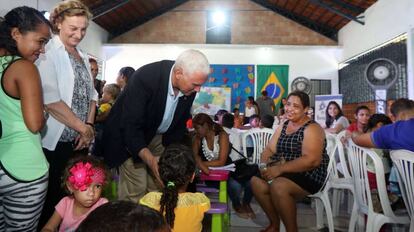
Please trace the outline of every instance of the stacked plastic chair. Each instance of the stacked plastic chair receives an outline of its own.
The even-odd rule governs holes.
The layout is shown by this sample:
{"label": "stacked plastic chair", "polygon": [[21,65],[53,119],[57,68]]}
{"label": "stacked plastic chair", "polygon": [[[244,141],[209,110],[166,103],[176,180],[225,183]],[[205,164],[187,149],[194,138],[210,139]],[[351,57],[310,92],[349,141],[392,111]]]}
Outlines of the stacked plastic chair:
{"label": "stacked plastic chair", "polygon": [[259,164],[260,162],[260,158],[261,154],[269,141],[271,138],[274,132],[272,129],[266,128],[253,128],[255,129],[250,129],[250,130],[243,134],[242,138],[243,154],[247,154],[247,138],[249,137],[251,138],[253,142],[253,146],[252,163],[256,163]]}
{"label": "stacked plastic chair", "polygon": [[327,171],[327,175],[324,186],[322,187],[320,191],[312,195],[309,195],[309,197],[317,199],[315,206],[316,206],[317,220],[317,225],[318,229],[324,228],[323,217],[324,208],[326,213],[327,218],[328,226],[330,232],[334,232],[334,227],[332,211],[330,202],[329,197],[330,182],[333,177],[333,171],[335,162],[334,155],[337,147],[337,143],[336,136],[332,134],[326,134],[327,146],[327,152],[330,158]]}
{"label": "stacked plastic chair", "polygon": [[[354,229],[357,223],[358,216],[360,222],[364,220],[364,214],[366,217],[366,225],[365,232],[378,232],[384,224],[388,223],[393,224],[409,224],[410,222],[408,216],[400,216],[395,214],[391,208],[391,207],[386,188],[383,164],[381,158],[373,151],[369,149],[360,147],[356,145],[351,141],[348,141],[348,153],[351,163],[350,163],[353,179],[354,177],[355,192],[357,207],[353,209],[350,224],[350,229]],[[382,209],[382,213],[375,212],[373,208],[373,202],[371,196],[371,192],[368,179],[367,170],[367,158],[371,158],[374,164],[376,174],[377,188]]]}
{"label": "stacked plastic chair", "polygon": [[404,202],[408,211],[408,213],[411,219],[410,227],[410,231],[414,231],[414,152],[409,151],[405,150],[396,150],[391,152],[391,157],[394,164],[398,171],[399,186],[403,197]]}

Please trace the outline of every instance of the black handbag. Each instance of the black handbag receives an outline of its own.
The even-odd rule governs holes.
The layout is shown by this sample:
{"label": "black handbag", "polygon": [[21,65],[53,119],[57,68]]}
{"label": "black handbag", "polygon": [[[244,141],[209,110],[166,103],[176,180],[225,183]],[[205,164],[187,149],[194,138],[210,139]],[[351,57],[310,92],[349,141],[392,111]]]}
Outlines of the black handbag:
{"label": "black handbag", "polygon": [[259,169],[257,164],[251,164],[247,163],[247,157],[246,157],[241,153],[239,151],[232,147],[233,150],[243,157],[243,158],[233,161],[235,165],[235,171],[231,173],[231,177],[237,181],[239,182],[243,182],[248,181],[254,176],[260,176],[260,174]]}

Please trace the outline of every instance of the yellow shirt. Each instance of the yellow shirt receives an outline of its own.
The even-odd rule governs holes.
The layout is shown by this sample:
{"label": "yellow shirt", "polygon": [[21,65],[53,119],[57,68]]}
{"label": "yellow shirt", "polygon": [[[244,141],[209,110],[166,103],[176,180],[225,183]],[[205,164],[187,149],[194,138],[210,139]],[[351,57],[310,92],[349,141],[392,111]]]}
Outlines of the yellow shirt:
{"label": "yellow shirt", "polygon": [[[209,198],[202,193],[180,193],[178,197],[178,201],[175,210],[175,216],[173,232],[200,232],[202,229],[202,222],[205,212],[210,209],[210,202]],[[150,192],[140,199],[140,204],[150,207],[159,211],[160,207],[159,203],[161,198],[162,193],[158,192]]]}

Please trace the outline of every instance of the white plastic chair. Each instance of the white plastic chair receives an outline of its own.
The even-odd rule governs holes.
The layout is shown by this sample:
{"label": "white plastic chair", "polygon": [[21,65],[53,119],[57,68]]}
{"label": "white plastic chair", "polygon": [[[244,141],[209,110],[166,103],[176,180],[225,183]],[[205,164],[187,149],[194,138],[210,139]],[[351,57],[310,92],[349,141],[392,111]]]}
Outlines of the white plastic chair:
{"label": "white plastic chair", "polygon": [[261,154],[268,143],[274,132],[272,129],[266,128],[253,128],[243,134],[242,141],[243,148],[243,152],[246,156],[247,154],[247,138],[249,137],[251,138],[253,142],[253,146],[252,163],[256,163],[259,164],[260,162],[260,158]]}
{"label": "white plastic chair", "polygon": [[402,195],[410,217],[411,218],[410,229],[409,231],[414,231],[414,152],[409,151],[405,150],[396,150],[391,152],[391,158],[394,164],[398,171],[399,175],[398,174],[399,185]]}
{"label": "white plastic chair", "polygon": [[[373,151],[369,149],[360,147],[356,145],[351,141],[348,141],[348,155],[352,164],[350,165],[355,187],[355,196],[357,203],[357,209],[353,208],[350,223],[350,228],[355,228],[356,224],[357,216],[367,215],[366,232],[378,232],[382,226],[387,223],[396,224],[409,224],[410,222],[408,216],[399,216],[395,215],[391,208],[386,189],[384,170],[381,158]],[[373,161],[376,174],[377,188],[383,213],[378,213],[373,210],[373,206],[367,173],[367,157],[370,157]]]}
{"label": "white plastic chair", "polygon": [[[336,135],[328,133],[326,135],[327,145],[326,149],[330,159],[327,170],[327,176],[324,185],[319,192],[308,196],[312,198],[319,199],[315,202],[316,210],[317,228],[320,229],[324,227],[323,212],[324,208],[326,213],[327,218],[328,226],[330,232],[334,232],[334,227],[332,211],[330,202],[329,198],[330,180],[333,177],[332,172],[335,167],[335,160],[332,155],[336,152],[337,144]],[[321,201],[323,205],[323,209],[322,206]]]}
{"label": "white plastic chair", "polygon": [[[333,206],[332,211],[333,209],[333,215],[335,216],[339,214],[339,210],[340,200],[344,194],[344,190],[349,190],[353,195],[349,195],[348,202],[348,209],[351,209],[351,203],[353,203],[352,208],[356,206],[355,194],[354,187],[353,179],[351,173],[348,168],[350,163],[345,149],[342,140],[344,137],[346,132],[345,130],[336,135],[337,146],[337,150],[334,159],[339,162],[334,164],[333,177],[331,180],[331,188],[333,188]],[[352,229],[348,231],[353,231]]]}

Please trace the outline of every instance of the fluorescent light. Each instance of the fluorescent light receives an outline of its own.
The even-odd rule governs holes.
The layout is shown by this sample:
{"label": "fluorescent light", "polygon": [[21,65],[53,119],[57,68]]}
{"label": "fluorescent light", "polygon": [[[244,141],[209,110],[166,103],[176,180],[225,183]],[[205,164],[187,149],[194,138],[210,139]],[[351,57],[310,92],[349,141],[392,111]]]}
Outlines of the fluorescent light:
{"label": "fluorescent light", "polygon": [[226,20],[226,16],[224,12],[220,11],[215,11],[214,13],[213,11],[212,17],[213,23],[214,21],[215,26],[220,26],[225,24]]}

